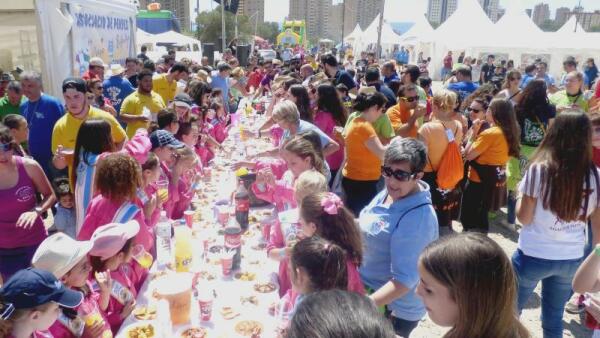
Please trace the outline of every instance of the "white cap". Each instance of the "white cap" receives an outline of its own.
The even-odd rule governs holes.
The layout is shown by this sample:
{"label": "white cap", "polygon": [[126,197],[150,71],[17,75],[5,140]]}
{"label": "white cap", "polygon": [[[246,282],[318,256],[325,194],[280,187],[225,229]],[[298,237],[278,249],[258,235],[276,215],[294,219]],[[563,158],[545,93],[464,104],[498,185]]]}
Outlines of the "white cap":
{"label": "white cap", "polygon": [[89,65],[92,66],[105,67],[105,65],[103,61],[100,57],[91,57],[89,61]]}
{"label": "white cap", "polygon": [[65,234],[59,232],[45,239],[40,245],[36,251],[32,259],[32,265],[36,268],[51,272],[58,280],[67,273],[80,261],[87,255],[92,248],[92,242],[88,241],[77,241]]}

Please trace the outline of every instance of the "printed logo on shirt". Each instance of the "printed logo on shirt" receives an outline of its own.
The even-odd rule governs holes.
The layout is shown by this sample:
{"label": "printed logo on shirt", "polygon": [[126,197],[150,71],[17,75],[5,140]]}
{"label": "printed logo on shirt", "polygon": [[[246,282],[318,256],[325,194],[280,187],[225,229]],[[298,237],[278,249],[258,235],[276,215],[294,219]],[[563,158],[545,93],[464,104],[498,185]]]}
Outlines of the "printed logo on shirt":
{"label": "printed logo on shirt", "polygon": [[113,105],[120,105],[122,101],[123,100],[118,97],[120,95],[121,91],[120,87],[112,86],[107,88],[109,99]]}
{"label": "printed logo on shirt", "polygon": [[19,188],[18,188],[16,192],[15,193],[16,198],[18,202],[23,203],[27,202],[34,198],[35,194],[33,188],[29,186],[23,186]]}
{"label": "printed logo on shirt", "polygon": [[64,315],[61,310],[58,319],[58,321],[65,327],[76,337],[80,337],[83,335],[84,327],[84,321],[78,316],[72,319],[69,318]]}
{"label": "printed logo on shirt", "polygon": [[34,114],[35,114],[36,119],[44,119],[45,117],[43,113],[39,112],[35,112]]}

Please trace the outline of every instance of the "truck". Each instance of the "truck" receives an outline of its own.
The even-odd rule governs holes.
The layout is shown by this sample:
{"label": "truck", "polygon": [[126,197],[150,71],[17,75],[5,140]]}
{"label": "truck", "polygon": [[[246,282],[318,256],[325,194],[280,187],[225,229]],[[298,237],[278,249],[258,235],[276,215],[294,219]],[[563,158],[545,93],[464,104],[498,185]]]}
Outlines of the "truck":
{"label": "truck", "polygon": [[0,1],[0,68],[5,72],[11,72],[17,79],[19,73],[24,70],[38,71],[42,76],[44,92],[62,99],[62,81],[69,76],[81,76],[88,68],[90,58],[99,57],[108,65],[114,63],[124,64],[127,57],[136,56],[136,7],[130,0],[20,0],[18,1]]}

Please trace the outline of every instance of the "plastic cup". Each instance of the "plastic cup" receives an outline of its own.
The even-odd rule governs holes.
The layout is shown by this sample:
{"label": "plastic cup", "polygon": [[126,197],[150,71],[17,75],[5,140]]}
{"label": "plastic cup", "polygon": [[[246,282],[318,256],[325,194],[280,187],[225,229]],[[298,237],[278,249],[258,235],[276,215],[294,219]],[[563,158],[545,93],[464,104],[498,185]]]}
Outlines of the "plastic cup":
{"label": "plastic cup", "polygon": [[192,228],[193,224],[193,219],[195,212],[191,210],[188,210],[184,211],[184,217],[185,221],[189,228]]}
{"label": "plastic cup", "polygon": [[163,203],[167,201],[169,196],[169,184],[168,180],[160,180],[156,182],[156,184],[158,197],[160,198]]}
{"label": "plastic cup", "polygon": [[236,253],[233,251],[224,251],[221,256],[221,261],[222,273],[224,277],[229,277],[232,275],[233,255]]}
{"label": "plastic cup", "polygon": [[190,318],[190,313],[192,293],[192,274],[188,273],[175,273],[160,278],[156,283],[156,290],[160,298],[168,301],[171,320],[173,325],[181,325],[189,322]]}
{"label": "plastic cup", "polygon": [[208,289],[204,288],[198,293],[198,302],[200,313],[200,320],[203,322],[207,322],[211,320],[213,305],[213,296]]}
{"label": "plastic cup", "polygon": [[141,244],[139,244],[133,247],[132,254],[133,258],[141,267],[145,269],[149,269],[151,266],[153,262],[153,258],[151,254],[147,252]]}
{"label": "plastic cup", "polygon": [[230,217],[230,210],[229,206],[218,206],[218,212],[217,219],[218,223],[222,225],[223,226],[227,225],[228,222]]}
{"label": "plastic cup", "polygon": [[[83,318],[85,327],[91,327],[99,323],[100,323],[106,327],[106,323],[104,319],[98,309],[96,303],[92,302],[87,302],[80,305],[79,311]],[[112,338],[113,336],[109,328],[105,328],[102,333],[101,338]]]}

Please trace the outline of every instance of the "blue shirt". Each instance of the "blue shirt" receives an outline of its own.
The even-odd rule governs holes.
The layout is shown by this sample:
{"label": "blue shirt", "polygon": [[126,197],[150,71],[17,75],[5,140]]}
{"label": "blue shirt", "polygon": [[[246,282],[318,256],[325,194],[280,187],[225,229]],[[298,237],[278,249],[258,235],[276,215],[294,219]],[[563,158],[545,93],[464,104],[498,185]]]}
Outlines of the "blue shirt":
{"label": "blue shirt", "polygon": [[220,74],[216,71],[212,73],[211,78],[212,79],[211,86],[213,88],[220,88],[222,91],[223,97],[223,101],[225,106],[226,112],[228,109],[228,104],[229,100],[228,98],[230,86],[229,88],[229,77],[225,78],[219,75]]}
{"label": "blue shirt", "polygon": [[386,85],[390,84],[388,83],[394,80],[399,80],[399,77],[397,73],[395,71],[391,76],[387,77],[384,77],[384,80],[383,80]]}
{"label": "blue shirt", "polygon": [[406,64],[408,63],[409,55],[408,51],[404,50],[405,51],[400,50],[396,52],[394,56],[395,56],[396,61],[397,61],[400,63]]}
{"label": "blue shirt", "polygon": [[52,135],[55,123],[61,118],[65,111],[63,104],[56,98],[43,93],[38,101],[32,102],[28,100],[22,103],[20,107],[20,113],[27,120],[29,129],[29,136],[28,143],[30,154],[41,166],[47,175],[49,175],[49,164],[52,158],[51,143]]}
{"label": "blue shirt", "polygon": [[348,72],[344,71],[338,70],[336,74],[335,75],[335,83],[333,84],[337,85],[341,83],[345,85],[348,89],[349,91],[356,87],[357,87],[355,82],[351,75]]}
{"label": "blue shirt", "polygon": [[56,230],[64,233],[70,237],[76,240],[76,230],[75,209],[73,208],[69,209],[63,208],[58,202],[55,206],[56,208],[56,214],[54,217],[54,223]]}
{"label": "blue shirt", "polygon": [[[319,128],[313,124],[305,121],[304,120],[300,120],[297,130],[297,134],[309,131],[313,131],[317,133],[321,142],[322,150],[330,143],[330,138]],[[291,138],[290,130],[284,130],[283,137],[283,141]],[[280,142],[281,145],[285,142]]]}
{"label": "blue shirt", "polygon": [[380,83],[376,83],[378,84],[369,84],[369,86],[374,86],[378,92],[379,92],[385,96],[387,100],[387,102],[384,108],[388,108],[397,104],[396,96],[392,90],[388,87],[387,86]]}
{"label": "blue shirt", "polygon": [[469,82],[464,81],[462,82],[458,82],[449,84],[447,88],[450,90],[457,92],[460,97],[462,103],[471,93],[473,93],[479,86],[479,85],[473,82],[469,81]]}
{"label": "blue shirt", "polygon": [[[524,88],[532,81],[536,79],[538,79],[538,77],[529,75],[525,75],[522,80],[520,86],[520,88]],[[554,85],[554,80],[550,75],[546,74],[545,73],[543,79],[545,82],[547,87]]]}
{"label": "blue shirt", "polygon": [[135,90],[129,80],[120,76],[113,76],[103,81],[103,95],[108,98],[113,106],[117,112],[120,112],[121,105],[125,98],[129,95]]}
{"label": "blue shirt", "polygon": [[373,289],[377,290],[392,279],[407,287],[410,291],[402,297],[388,304],[393,316],[410,321],[421,320],[427,311],[421,299],[416,295],[415,290],[419,280],[417,265],[419,256],[425,247],[438,238],[438,224],[436,215],[432,205],[429,187],[425,182],[419,181],[420,191],[397,201],[388,206],[383,204],[387,196],[387,189],[380,192],[361,212],[359,218],[359,225],[364,239],[365,249],[363,253],[363,263],[359,271],[364,284]]}

